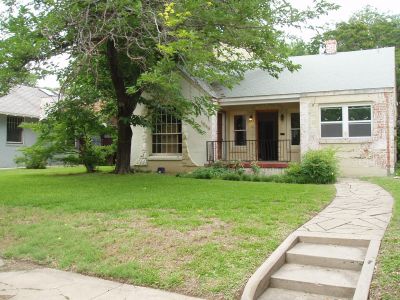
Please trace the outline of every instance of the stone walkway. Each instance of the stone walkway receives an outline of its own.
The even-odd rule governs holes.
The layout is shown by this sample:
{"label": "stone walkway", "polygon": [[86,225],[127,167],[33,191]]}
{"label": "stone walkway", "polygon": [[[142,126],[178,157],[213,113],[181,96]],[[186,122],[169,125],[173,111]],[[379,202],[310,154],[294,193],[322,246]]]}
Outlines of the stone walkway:
{"label": "stone walkway", "polygon": [[382,188],[377,185],[364,181],[353,179],[342,179],[335,185],[337,192],[336,196],[332,203],[322,211],[315,217],[298,229],[299,234],[314,234],[330,236],[337,236],[347,238],[355,237],[369,239],[381,239],[385,232],[387,225],[389,224],[392,212],[393,200],[392,196]]}

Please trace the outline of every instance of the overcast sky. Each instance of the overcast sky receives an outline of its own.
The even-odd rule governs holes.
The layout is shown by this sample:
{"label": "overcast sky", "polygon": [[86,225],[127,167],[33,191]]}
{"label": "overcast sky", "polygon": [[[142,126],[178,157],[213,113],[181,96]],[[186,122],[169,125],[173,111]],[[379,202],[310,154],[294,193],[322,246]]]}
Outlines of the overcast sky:
{"label": "overcast sky", "polygon": [[[319,25],[323,25],[327,23],[332,24],[340,21],[344,21],[348,19],[354,12],[358,11],[364,7],[369,5],[378,9],[379,11],[392,14],[400,14],[400,0],[330,0],[333,2],[341,6],[341,7],[338,11],[334,11],[326,16],[322,16],[316,24]],[[57,87],[58,85],[55,76],[50,76],[39,82],[39,86],[48,87]],[[295,7],[303,9],[312,4],[313,0],[289,0]],[[310,39],[315,33],[308,31],[294,31],[290,33],[297,35],[302,38],[306,40]],[[66,65],[62,58],[57,60],[60,61],[61,65]],[[3,5],[1,0],[0,5],[0,13]]]}

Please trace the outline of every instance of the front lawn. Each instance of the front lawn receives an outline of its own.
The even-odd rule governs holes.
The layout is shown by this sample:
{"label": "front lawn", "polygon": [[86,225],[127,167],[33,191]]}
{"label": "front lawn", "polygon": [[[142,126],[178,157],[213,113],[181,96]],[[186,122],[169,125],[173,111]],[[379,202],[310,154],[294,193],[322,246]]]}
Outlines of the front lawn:
{"label": "front lawn", "polygon": [[373,280],[370,293],[370,299],[381,299],[385,300],[394,299],[400,299],[400,180],[391,178],[373,178],[371,181],[383,187],[393,195],[395,202],[392,218],[382,242],[376,269]]}
{"label": "front lawn", "polygon": [[157,174],[139,174],[118,176],[104,172],[88,175],[80,168],[56,168],[45,170],[0,170],[0,256],[34,261],[56,268],[70,270],[145,286],[149,286],[212,299],[230,299],[238,296],[248,278],[289,233],[305,222],[330,202],[334,195],[334,187],[330,185],[307,185],[189,179]]}

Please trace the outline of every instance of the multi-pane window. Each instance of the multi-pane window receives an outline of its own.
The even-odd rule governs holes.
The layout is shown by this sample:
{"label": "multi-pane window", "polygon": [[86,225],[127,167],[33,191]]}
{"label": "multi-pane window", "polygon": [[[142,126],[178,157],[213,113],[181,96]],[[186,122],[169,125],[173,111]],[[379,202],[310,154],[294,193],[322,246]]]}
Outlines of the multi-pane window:
{"label": "multi-pane window", "polygon": [[371,136],[371,106],[348,106],[348,113],[349,121],[348,119],[349,129],[349,137],[360,137]]}
{"label": "multi-pane window", "polygon": [[167,113],[162,112],[157,114],[152,135],[152,154],[182,154],[182,124],[181,120]]}
{"label": "multi-pane window", "polygon": [[343,118],[342,107],[324,107],[322,108],[321,109],[321,137],[342,137],[343,135]]}
{"label": "multi-pane window", "polygon": [[7,116],[7,142],[10,143],[22,143],[22,134],[23,130],[20,126],[23,121],[23,117],[11,116]]}
{"label": "multi-pane window", "polygon": [[234,116],[234,136],[235,146],[245,146],[246,144],[246,119],[244,115],[238,115]]}
{"label": "multi-pane window", "polygon": [[370,137],[372,132],[371,111],[371,105],[342,105],[344,106],[330,107],[321,107],[321,137],[325,138],[344,137]]}
{"label": "multi-pane window", "polygon": [[300,145],[300,114],[298,113],[291,113],[291,145]]}

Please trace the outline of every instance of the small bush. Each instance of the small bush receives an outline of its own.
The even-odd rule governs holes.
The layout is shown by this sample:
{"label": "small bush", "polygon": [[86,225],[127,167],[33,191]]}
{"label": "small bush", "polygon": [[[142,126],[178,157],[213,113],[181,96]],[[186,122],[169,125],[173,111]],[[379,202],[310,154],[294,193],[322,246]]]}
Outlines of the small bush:
{"label": "small bush", "polygon": [[34,145],[34,146],[22,148],[20,151],[22,152],[22,156],[16,157],[15,162],[19,165],[23,165],[28,169],[45,169],[51,156],[47,148],[38,145]]}
{"label": "small bush", "polygon": [[248,174],[242,174],[241,176],[241,180],[244,181],[252,181],[253,177],[252,175]]}
{"label": "small bush", "polygon": [[331,149],[325,149],[321,150],[313,150],[309,151],[303,156],[301,164],[302,175],[304,176],[304,179],[311,183],[327,184],[336,182],[336,180],[338,173],[338,164],[337,160],[335,156],[335,151]]}
{"label": "small bush", "polygon": [[254,161],[256,162],[252,162],[250,166],[252,170],[253,174],[257,176],[260,175],[261,168],[258,164],[258,162]]}
{"label": "small bush", "polygon": [[228,168],[224,167],[216,166],[211,166],[209,167],[199,168],[195,170],[190,174],[187,176],[199,179],[209,179],[222,177],[222,176],[231,172]]}

